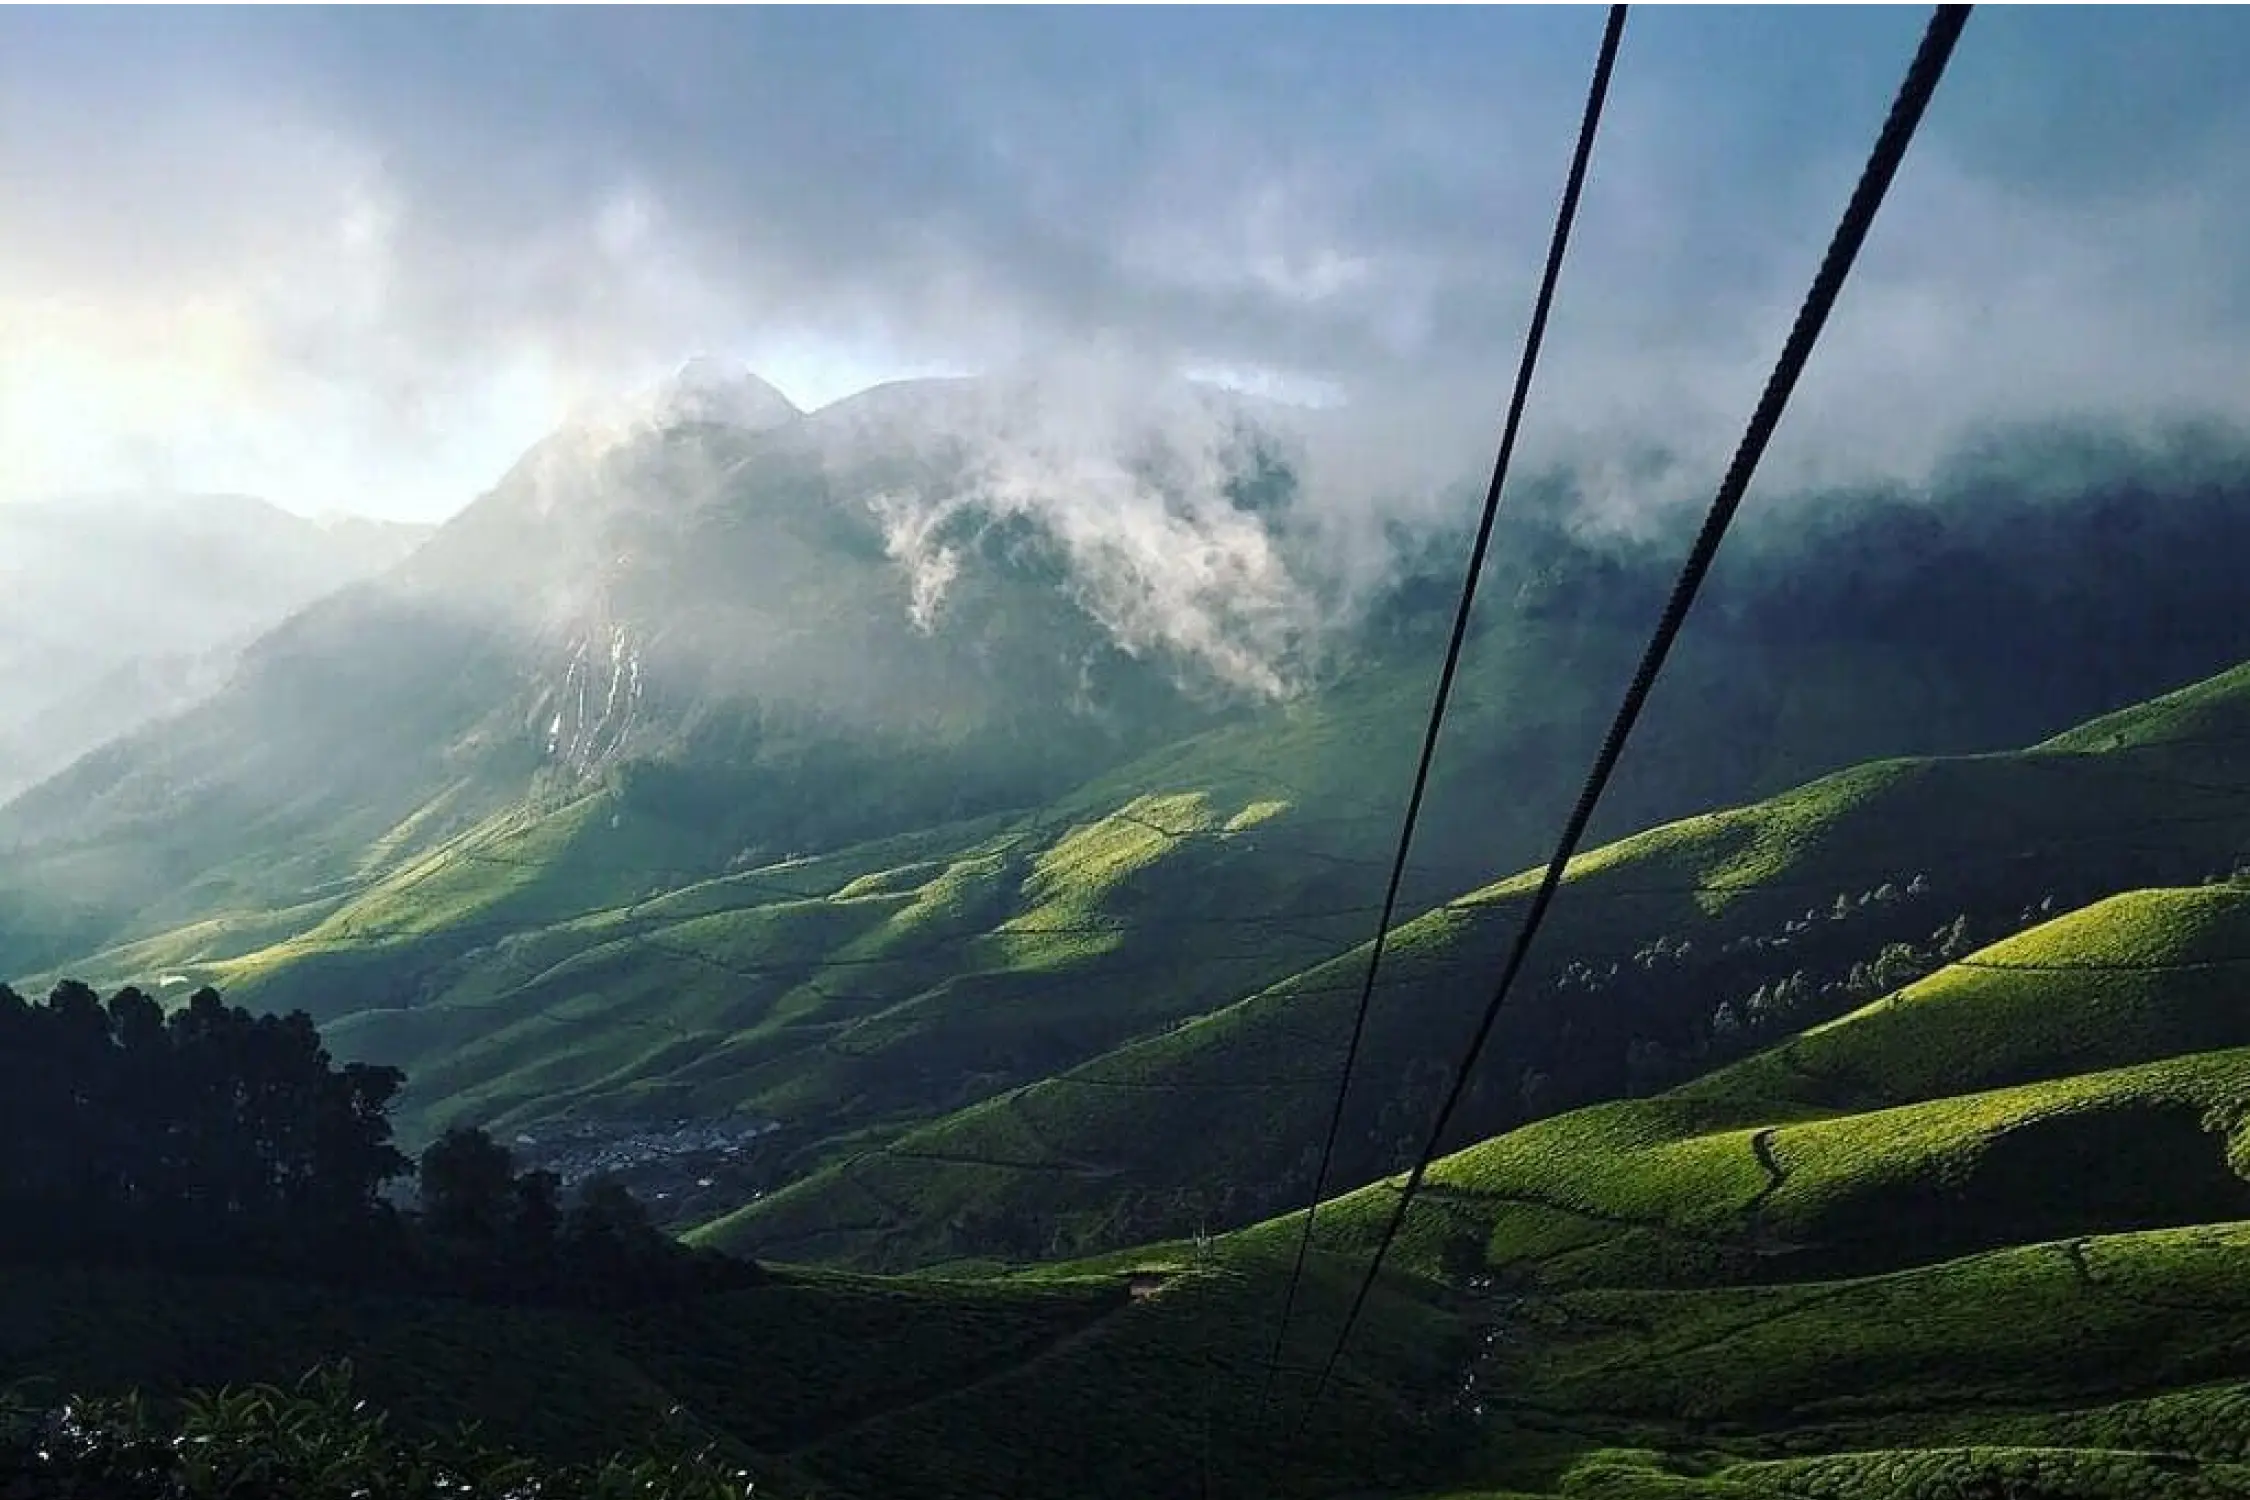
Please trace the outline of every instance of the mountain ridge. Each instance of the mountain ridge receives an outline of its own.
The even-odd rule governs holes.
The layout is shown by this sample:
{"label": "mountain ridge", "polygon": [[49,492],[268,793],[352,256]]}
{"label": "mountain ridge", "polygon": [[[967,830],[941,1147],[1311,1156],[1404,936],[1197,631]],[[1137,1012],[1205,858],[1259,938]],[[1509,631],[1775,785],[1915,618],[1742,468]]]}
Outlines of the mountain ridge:
{"label": "mountain ridge", "polygon": [[[1379,600],[1328,675],[1294,698],[1185,693],[1171,661],[1125,651],[1070,591],[1075,561],[1034,506],[931,534],[966,557],[927,629],[873,499],[918,476],[945,426],[829,464],[812,415],[757,433],[690,423],[593,455],[559,433],[391,576],[336,597],[262,640],[226,703],[100,756],[0,811],[16,857],[0,959],[19,974],[72,965],[102,980],[167,973],[321,1016],[353,1053],[414,1063],[416,1130],[457,1114],[534,1127],[563,1112],[760,1110],[794,1122],[760,1147],[786,1181],[852,1150],[1073,1070],[1348,955],[1363,940],[1450,595],[1443,549]],[[1978,751],[2036,738],[2250,649],[2222,557],[2242,525],[2230,488],[2182,488],[2120,533],[2121,495],[2106,479],[2072,501],[1984,491],[1840,514],[1809,534],[1779,529],[1721,572],[1597,830],[1606,839],[1885,753]],[[1590,540],[1574,523],[1567,486],[1530,484],[1507,513],[1405,910],[1440,906],[1537,855],[1665,586],[1668,535]],[[1307,493],[1250,444],[1244,490],[1190,489],[1272,536]],[[2138,618],[2134,569],[2186,547],[2162,630]],[[1616,1088],[1624,1062],[1603,1039],[1599,1068],[1567,1088]],[[1828,588],[1810,591],[1798,569],[1813,554],[1841,554]],[[960,472],[942,452],[932,494],[956,495]],[[2072,601],[2059,617],[2030,607],[2067,583]],[[1005,387],[940,389],[992,406]]]}

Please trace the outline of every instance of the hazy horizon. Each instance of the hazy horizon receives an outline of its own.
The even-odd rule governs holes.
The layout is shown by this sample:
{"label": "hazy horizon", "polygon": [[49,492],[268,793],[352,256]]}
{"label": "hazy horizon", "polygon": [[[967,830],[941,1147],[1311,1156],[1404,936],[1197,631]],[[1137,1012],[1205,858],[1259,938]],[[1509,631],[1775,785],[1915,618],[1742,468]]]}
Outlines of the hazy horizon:
{"label": "hazy horizon", "polygon": [[[33,492],[0,491],[0,505],[55,506],[89,503],[122,508],[204,501],[251,502],[320,524],[362,522],[424,530],[440,526],[485,494],[523,454],[518,450],[488,474],[464,476],[470,485],[448,508],[427,516],[397,516],[320,504],[317,497],[254,493],[242,490],[188,485],[165,488],[124,484],[66,487]],[[716,364],[729,374],[749,377],[770,387],[804,416],[812,417],[889,387],[960,380],[1001,380],[1016,372],[1005,370],[929,370],[890,375],[807,399],[754,367],[702,350],[683,355],[662,378],[596,395],[559,411],[552,422],[528,433],[523,449],[576,422],[599,422],[608,414],[634,411],[636,400],[666,387],[692,365]],[[1181,383],[1240,395],[1253,400],[1314,411],[1328,404],[1321,391],[1305,392],[1225,371],[1185,370],[1175,373]]]}

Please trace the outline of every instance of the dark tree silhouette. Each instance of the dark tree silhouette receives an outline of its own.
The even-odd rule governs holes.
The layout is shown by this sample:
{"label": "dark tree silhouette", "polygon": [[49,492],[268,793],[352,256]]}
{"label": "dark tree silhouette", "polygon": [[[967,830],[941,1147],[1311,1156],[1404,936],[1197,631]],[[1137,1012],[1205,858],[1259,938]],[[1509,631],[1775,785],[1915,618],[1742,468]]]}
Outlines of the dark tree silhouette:
{"label": "dark tree silhouette", "polygon": [[420,1204],[425,1226],[434,1236],[496,1248],[506,1235],[513,1214],[515,1187],[511,1154],[480,1129],[456,1128],[448,1131],[422,1153],[419,1165]]}
{"label": "dark tree silhouette", "polygon": [[0,1159],[0,1255],[14,1260],[157,1265],[176,1270],[250,1270],[396,1284],[501,1299],[607,1301],[642,1299],[756,1279],[754,1264],[685,1249],[655,1230],[639,1204],[616,1183],[596,1183],[566,1212],[560,1180],[548,1171],[517,1174],[509,1152],[480,1129],[453,1129],[422,1153],[420,1212],[401,1215],[384,1189],[416,1168],[393,1144],[389,1109],[405,1080],[397,1068],[334,1063],[306,1014],[252,1015],[204,987],[170,1013],[139,988],[122,988],[105,1003],[89,985],[66,979],[39,1005],[0,984],[0,1124],[10,1148]]}

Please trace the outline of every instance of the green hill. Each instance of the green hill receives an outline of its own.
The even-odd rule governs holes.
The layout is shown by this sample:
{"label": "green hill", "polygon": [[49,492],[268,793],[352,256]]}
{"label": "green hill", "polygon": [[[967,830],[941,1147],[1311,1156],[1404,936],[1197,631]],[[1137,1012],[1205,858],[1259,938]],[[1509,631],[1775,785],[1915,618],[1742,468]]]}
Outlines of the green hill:
{"label": "green hill", "polygon": [[1449,1158],[1431,1174],[1431,1191],[1448,1203],[1492,1205],[1489,1266],[1507,1283],[1541,1287],[1799,1280],[1874,1265],[1888,1269],[2020,1240],[2250,1218],[2249,1150],[2235,1135],[2250,1097],[2250,1015],[2241,987],[2250,969],[2250,887],[2218,887],[2122,894],[1980,951],[1869,1006],[1655,1098],[1599,1105],[1535,1123]]}
{"label": "green hill", "polygon": [[[1393,1254],[1396,1271],[1456,1288],[1456,1311],[1483,1327],[1468,1385],[1487,1416],[1494,1479],[1598,1495],[2243,1494],[2242,1402],[2250,1396],[2250,1148],[2250,1015],[2240,987],[2250,962],[2250,887],[2124,894],[1997,945],[1802,1037],[1655,1098],[1601,1105],[1533,1124],[1439,1162]],[[1387,1182],[1350,1194],[1322,1211],[1321,1254],[1353,1265],[1389,1215],[1397,1187]],[[1284,1220],[1236,1235],[1229,1249],[1284,1262],[1297,1226]],[[1537,1464],[1510,1457],[1512,1432],[1532,1451],[1558,1443],[1578,1451]]]}
{"label": "green hill", "polygon": [[[1762,803],[1670,824],[1588,852],[1575,861],[1522,989],[1498,1029],[1457,1139],[1464,1142],[1573,1103],[1617,1097],[1698,1072],[1756,1042],[1820,1020],[2049,913],[2141,885],[2199,881],[2231,870],[2250,844],[2250,780],[2229,771],[2250,739],[2250,668],[2239,669],[2023,752],[1863,765]],[[708,1227],[712,1244],[895,1268],[969,1254],[1071,1253],[1275,1213],[1306,1193],[1365,954],[1357,949],[1284,980],[1239,1003],[860,1153]],[[1348,1183],[1392,1170],[1415,1144],[1536,877],[1530,873],[1448,903],[1399,929],[1376,997],[1340,1166]]]}

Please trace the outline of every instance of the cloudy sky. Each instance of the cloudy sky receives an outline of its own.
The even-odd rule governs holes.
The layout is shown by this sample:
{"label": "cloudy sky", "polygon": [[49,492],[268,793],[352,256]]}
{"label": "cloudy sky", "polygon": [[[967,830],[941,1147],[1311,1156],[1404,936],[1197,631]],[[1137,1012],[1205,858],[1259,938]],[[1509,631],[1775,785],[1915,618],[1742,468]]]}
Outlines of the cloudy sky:
{"label": "cloudy sky", "polygon": [[[805,406],[896,376],[1095,356],[1226,377],[1480,432],[1501,403],[1602,20],[1599,9],[1291,10],[11,10],[0,11],[0,499],[94,488],[237,489],[300,508],[435,519],[464,503],[574,404],[639,385],[699,350],[744,359]],[[1977,15],[1783,436],[1799,461],[1909,468],[1964,422],[2250,408],[2250,17],[2239,11],[1984,9]],[[1631,20],[1531,427],[1543,442],[1726,444],[1740,425],[1926,18],[1922,9],[1647,10]]]}

